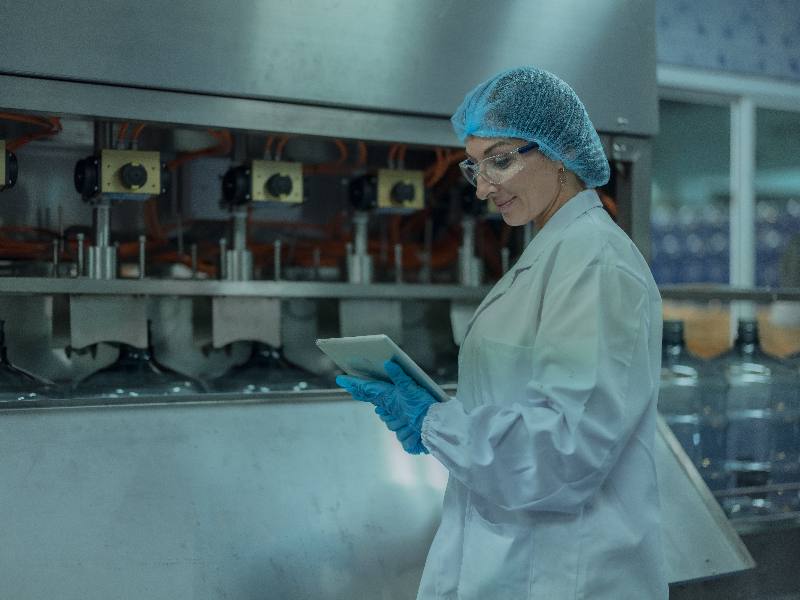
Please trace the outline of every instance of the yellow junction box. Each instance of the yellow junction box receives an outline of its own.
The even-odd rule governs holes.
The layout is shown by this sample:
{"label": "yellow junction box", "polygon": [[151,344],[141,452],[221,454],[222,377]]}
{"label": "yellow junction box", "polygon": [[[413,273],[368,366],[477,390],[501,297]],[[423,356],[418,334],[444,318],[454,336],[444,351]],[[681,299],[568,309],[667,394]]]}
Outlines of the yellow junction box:
{"label": "yellow junction box", "polygon": [[[291,162],[254,160],[251,165],[251,176],[252,200],[261,202],[265,201],[274,202],[299,203],[303,202],[303,185],[302,164]],[[284,193],[285,188],[290,190]]]}
{"label": "yellow junction box", "polygon": [[[378,208],[386,208],[416,210],[424,208],[424,180],[422,171],[409,170],[379,169],[377,177],[378,183]],[[398,199],[398,192],[402,188],[408,191],[413,187],[413,196],[409,199]]]}
{"label": "yellow junction box", "polygon": [[[100,160],[101,194],[127,194],[156,195],[161,194],[161,170],[160,153],[156,151],[107,150],[102,150]],[[129,165],[144,167],[147,177],[142,185],[130,187],[123,181],[122,170]]]}

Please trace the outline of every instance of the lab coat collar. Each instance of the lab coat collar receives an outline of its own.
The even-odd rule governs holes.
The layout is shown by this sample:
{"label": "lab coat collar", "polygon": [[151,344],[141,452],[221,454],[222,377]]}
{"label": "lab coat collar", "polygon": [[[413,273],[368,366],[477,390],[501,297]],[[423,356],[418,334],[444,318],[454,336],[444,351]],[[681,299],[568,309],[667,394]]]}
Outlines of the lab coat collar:
{"label": "lab coat collar", "polygon": [[590,209],[597,207],[602,207],[600,200],[594,189],[588,189],[581,192],[572,198],[554,214],[541,230],[535,236],[529,244],[512,270],[517,271],[531,266],[542,254],[547,247],[575,220]]}
{"label": "lab coat collar", "polygon": [[598,196],[594,189],[588,189],[581,192],[572,198],[554,214],[542,229],[535,236],[512,269],[502,277],[478,307],[467,327],[465,337],[468,336],[477,317],[490,305],[498,299],[511,287],[518,275],[530,268],[554,240],[558,239],[561,233],[575,220],[590,209],[602,206]]}

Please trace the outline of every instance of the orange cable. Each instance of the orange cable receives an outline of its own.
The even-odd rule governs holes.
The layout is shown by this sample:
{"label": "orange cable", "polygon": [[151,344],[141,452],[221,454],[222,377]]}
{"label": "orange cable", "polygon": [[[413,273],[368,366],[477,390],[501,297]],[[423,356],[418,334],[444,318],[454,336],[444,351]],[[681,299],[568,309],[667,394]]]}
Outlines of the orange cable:
{"label": "orange cable", "polygon": [[129,122],[125,122],[121,127],[116,141],[121,142],[124,138],[126,133],[130,125],[130,123]]}
{"label": "orange cable", "polygon": [[279,156],[282,151],[282,150],[285,145],[289,140],[291,136],[286,135],[288,136],[283,136],[279,141],[276,146],[275,151],[276,156]]}
{"label": "orange cable", "polygon": [[6,144],[7,151],[14,152],[24,145],[38,138],[58,134],[63,130],[59,119],[54,116],[48,117],[49,120],[36,117],[24,118],[17,118],[22,116],[7,114],[9,113],[0,113],[0,117],[12,119],[35,124],[46,125],[47,129],[42,129],[20,137]]}
{"label": "orange cable", "polygon": [[133,141],[137,140],[143,129],[146,127],[146,123],[140,123],[135,129],[130,140]]}

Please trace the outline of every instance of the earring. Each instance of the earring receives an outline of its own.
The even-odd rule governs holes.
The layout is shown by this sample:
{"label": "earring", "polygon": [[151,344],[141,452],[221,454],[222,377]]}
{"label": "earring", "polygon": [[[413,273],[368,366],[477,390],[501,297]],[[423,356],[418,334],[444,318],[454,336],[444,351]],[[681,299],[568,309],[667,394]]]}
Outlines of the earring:
{"label": "earring", "polygon": [[564,167],[560,167],[558,171],[558,175],[560,186],[561,187],[563,188],[565,184],[566,180],[565,171]]}

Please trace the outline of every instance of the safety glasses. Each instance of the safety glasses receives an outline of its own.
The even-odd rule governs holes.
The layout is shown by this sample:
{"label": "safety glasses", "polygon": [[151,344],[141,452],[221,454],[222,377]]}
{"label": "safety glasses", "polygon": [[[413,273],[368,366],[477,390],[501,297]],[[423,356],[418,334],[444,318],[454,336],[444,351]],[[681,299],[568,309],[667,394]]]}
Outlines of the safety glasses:
{"label": "safety glasses", "polygon": [[512,151],[488,157],[474,163],[468,159],[459,163],[462,173],[471,184],[476,187],[479,175],[492,184],[498,185],[506,181],[521,170],[525,163],[519,156],[539,147],[538,143],[533,142]]}

